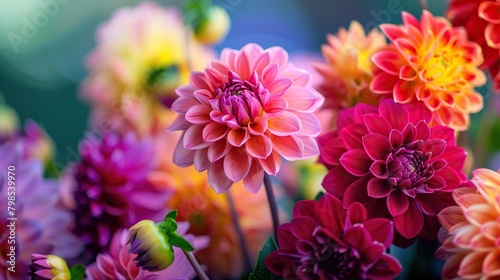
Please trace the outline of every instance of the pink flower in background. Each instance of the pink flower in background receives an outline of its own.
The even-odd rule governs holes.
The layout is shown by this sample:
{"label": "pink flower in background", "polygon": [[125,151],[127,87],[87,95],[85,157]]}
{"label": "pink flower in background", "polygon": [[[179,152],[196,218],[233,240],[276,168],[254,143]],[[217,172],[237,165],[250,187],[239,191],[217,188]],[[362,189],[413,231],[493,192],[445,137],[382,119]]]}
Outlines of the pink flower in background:
{"label": "pink flower in background", "polygon": [[20,130],[15,130],[4,134],[0,133],[0,144],[10,141],[14,141],[22,146],[23,156],[28,159],[37,159],[46,164],[51,161],[54,156],[54,144],[52,140],[45,130],[41,127],[33,120],[27,119],[24,124],[24,129]]}
{"label": "pink flower in background", "polygon": [[176,97],[174,90],[177,86],[188,82],[188,76],[191,70],[201,70],[214,55],[212,51],[206,48],[195,40],[193,33],[186,29],[181,11],[174,7],[166,8],[152,2],[143,1],[135,7],[124,7],[117,10],[108,21],[101,25],[96,34],[97,46],[86,59],[86,64],[90,74],[81,86],[81,97],[91,105],[91,126],[102,130],[110,127],[115,131],[126,132],[131,130],[140,135],[162,133],[171,121],[165,113]]}
{"label": "pink flower in background", "polygon": [[285,279],[393,279],[402,271],[402,267],[397,260],[384,251],[392,244],[393,230],[392,222],[383,218],[368,219],[367,210],[359,203],[353,203],[345,211],[341,201],[332,195],[327,193],[319,201],[307,200],[297,202],[294,208],[292,221],[278,227],[278,237],[279,249],[271,253],[264,261],[268,269],[274,274],[281,276]]}
{"label": "pink flower in background", "polygon": [[472,182],[478,189],[467,187],[456,189],[453,193],[453,197],[458,206],[451,206],[441,211],[438,216],[444,230],[440,238],[443,244],[436,252],[436,256],[446,261],[442,273],[443,279],[497,279],[500,275],[500,174],[489,169],[476,169],[473,173]]}
{"label": "pink flower in background", "polygon": [[[100,253],[97,257],[96,262],[88,266],[86,272],[87,279],[92,280],[113,280],[117,279],[128,280],[184,280],[193,279],[196,275],[195,271],[180,248],[174,247],[174,261],[167,269],[157,272],[151,272],[141,269],[135,265],[134,259],[138,254],[130,254],[127,242],[129,238],[129,231],[125,229],[121,229],[116,232],[111,240],[109,247],[106,253]],[[178,222],[178,232],[194,245],[196,251],[205,248],[208,243],[208,238],[204,237],[195,237],[190,234],[185,235],[189,227],[189,223],[185,222]]]}
{"label": "pink flower in background", "polygon": [[329,171],[323,182],[324,188],[342,200],[346,207],[358,201],[366,206],[370,217],[385,217],[393,220],[396,231],[394,245],[403,246],[411,244],[418,237],[431,240],[435,238],[440,227],[436,215],[444,208],[455,205],[450,192],[467,180],[462,171],[466,157],[465,149],[456,146],[454,132],[451,128],[442,126],[428,127],[432,117],[427,110],[414,106],[397,104],[390,100],[384,100],[377,108],[364,104],[359,104],[353,108],[341,111],[338,120],[338,129],[320,137],[319,141],[321,150],[320,161],[328,167]]}
{"label": "pink flower in background", "polygon": [[193,72],[190,76],[190,84],[177,88],[178,99],[172,104],[172,110],[180,114],[169,129],[184,131],[182,138],[178,143],[174,155],[174,163],[183,167],[194,165],[198,171],[208,170],[209,183],[217,193],[225,192],[236,182],[243,180],[245,187],[252,192],[257,192],[262,184],[264,172],[274,175],[279,171],[282,158],[289,160],[295,160],[315,157],[319,152],[314,137],[320,133],[321,126],[314,112],[322,105],[323,97],[311,87],[310,74],[288,63],[288,54],[281,48],[275,47],[264,50],[256,44],[248,44],[240,50],[224,49],[219,60],[211,61],[204,72]]}
{"label": "pink flower in background", "polygon": [[[0,191],[0,199],[5,210],[0,211],[0,251],[2,261],[0,265],[0,279],[13,280],[25,280],[30,271],[31,255],[35,253],[42,254],[54,254],[66,258],[76,257],[81,252],[82,247],[77,237],[71,233],[73,222],[70,212],[59,207],[58,202],[60,198],[60,186],[56,180],[43,179],[43,165],[38,159],[26,159],[23,154],[24,150],[23,144],[18,141],[11,141],[0,146]],[[7,210],[8,193],[13,192],[8,181],[15,182],[15,205],[11,206],[15,210],[11,216]],[[8,271],[10,257],[7,254],[11,254],[10,247],[15,245],[15,272]],[[14,229],[7,226],[12,222],[6,219],[10,217],[16,217]],[[12,229],[15,233],[15,239],[9,239]],[[14,244],[8,240],[16,240]],[[11,174],[6,173],[11,170]],[[9,179],[8,176],[15,177]]]}
{"label": "pink flower in background", "polygon": [[150,179],[155,176],[155,168],[157,164],[155,160],[153,143],[150,139],[138,140],[134,135],[130,133],[122,137],[116,134],[106,134],[101,138],[90,136],[83,140],[80,146],[81,161],[73,167],[75,183],[73,192],[75,205],[74,212],[77,226],[75,231],[86,246],[85,260],[93,260],[100,251],[108,246],[111,236],[115,231],[124,227],[128,227],[143,219],[162,220],[169,192],[155,185]]}

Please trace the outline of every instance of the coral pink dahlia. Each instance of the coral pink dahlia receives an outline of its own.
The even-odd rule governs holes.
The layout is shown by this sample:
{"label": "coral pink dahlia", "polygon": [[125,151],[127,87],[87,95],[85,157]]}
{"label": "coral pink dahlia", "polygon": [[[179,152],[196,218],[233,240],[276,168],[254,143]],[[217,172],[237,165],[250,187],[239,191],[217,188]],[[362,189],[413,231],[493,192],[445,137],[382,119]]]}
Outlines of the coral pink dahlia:
{"label": "coral pink dahlia", "polygon": [[424,10],[420,21],[408,13],[402,13],[403,25],[399,26],[388,24],[381,25],[381,29],[391,41],[390,45],[373,55],[372,60],[381,70],[374,77],[370,86],[372,91],[392,98],[398,103],[422,103],[433,115],[432,125],[444,125],[449,126],[456,130],[462,131],[468,128],[470,120],[470,113],[475,113],[483,108],[483,97],[473,88],[485,85],[487,76],[478,68],[484,61],[480,46],[468,40],[466,31],[461,28],[454,28],[445,18],[435,17],[429,12]]}
{"label": "coral pink dahlia", "polygon": [[453,197],[458,205],[449,207],[441,211],[438,217],[448,235],[436,253],[437,257],[446,260],[442,273],[443,279],[498,279],[500,275],[500,174],[487,169],[478,169],[473,172],[474,176],[472,181],[477,188],[458,188],[453,193]]}
{"label": "coral pink dahlia", "polygon": [[209,184],[219,193],[226,191],[236,182],[243,180],[245,187],[252,192],[257,192],[261,186],[264,172],[274,175],[279,171],[282,158],[293,160],[313,157],[319,154],[317,144],[313,137],[319,134],[321,126],[313,112],[322,105],[323,97],[311,87],[310,74],[288,63],[288,54],[281,48],[275,47],[264,50],[256,44],[248,44],[240,50],[226,49],[222,51],[220,59],[210,62],[204,72],[193,72],[190,76],[190,84],[177,88],[178,99],[172,104],[172,110],[180,114],[169,129],[184,131],[174,153],[174,161],[177,165],[185,167],[193,164],[199,172],[208,169]]}
{"label": "coral pink dahlia", "polygon": [[338,129],[320,137],[321,161],[330,169],[323,182],[324,188],[342,200],[346,207],[355,202],[359,202],[366,206],[370,217],[385,217],[393,220],[396,231],[395,244],[401,246],[410,245],[418,235],[426,240],[435,238],[440,227],[436,215],[447,206],[455,205],[450,192],[467,180],[462,170],[466,157],[466,151],[455,144],[454,132],[450,127],[438,126],[429,128],[430,114],[425,109],[398,104],[391,100],[383,100],[378,108],[363,104],[359,104],[353,108],[341,111],[338,120]]}
{"label": "coral pink dahlia", "polygon": [[334,196],[327,193],[317,202],[313,200],[300,201],[295,205],[292,222],[281,225],[278,229],[278,236],[279,250],[273,252],[264,260],[266,265],[271,272],[286,279],[393,279],[403,270],[397,260],[384,251],[391,245],[393,237],[393,229],[392,222],[383,218],[367,219],[368,214],[364,206],[359,203],[354,203],[349,206],[346,213],[340,201]]}

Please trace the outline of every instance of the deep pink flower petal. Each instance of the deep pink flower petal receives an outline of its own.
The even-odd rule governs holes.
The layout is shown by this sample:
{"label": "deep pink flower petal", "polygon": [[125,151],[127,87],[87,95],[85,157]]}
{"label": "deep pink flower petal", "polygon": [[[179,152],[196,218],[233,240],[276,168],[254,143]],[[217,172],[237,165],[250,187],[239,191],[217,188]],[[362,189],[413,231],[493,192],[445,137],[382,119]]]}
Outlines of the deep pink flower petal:
{"label": "deep pink flower petal", "polygon": [[368,215],[364,206],[360,203],[357,202],[352,204],[347,208],[347,218],[349,222],[350,220],[351,225],[358,223],[362,223],[366,220]]}
{"label": "deep pink flower petal", "polygon": [[440,158],[445,159],[447,162],[448,166],[454,169],[455,170],[462,170],[466,160],[467,154],[466,150],[461,147],[457,146],[453,146],[447,145],[447,146],[443,152],[440,156]]}
{"label": "deep pink flower petal", "polygon": [[291,222],[291,229],[293,233],[296,237],[300,239],[313,241],[313,233],[316,227],[316,222],[312,219],[308,217],[304,216],[299,216],[301,217],[294,217]]}
{"label": "deep pink flower petal", "polygon": [[293,209],[293,216],[296,217],[305,216],[310,217],[314,217],[316,216],[315,209],[316,202],[313,200],[299,200],[295,205]]}
{"label": "deep pink flower petal", "polygon": [[283,250],[295,250],[295,244],[297,240],[297,238],[292,234],[291,225],[290,223],[286,223],[281,225],[278,227],[278,236],[277,240],[279,248]]}
{"label": "deep pink flower petal", "polygon": [[391,146],[395,149],[399,147],[400,147],[403,142],[403,136],[401,132],[397,130],[393,129],[392,129],[389,135],[389,140],[391,144]]}
{"label": "deep pink flower petal", "polygon": [[452,129],[448,127],[444,126],[436,126],[431,128],[431,134],[430,138],[433,139],[440,139],[445,141],[447,145],[455,145],[455,131]]}
{"label": "deep pink flower petal", "polygon": [[391,126],[389,122],[386,119],[379,115],[375,114],[367,114],[363,116],[364,123],[369,131],[369,132],[376,133],[380,134],[385,137],[388,137],[391,131]]}
{"label": "deep pink flower petal", "polygon": [[329,230],[331,234],[336,236],[340,236],[344,228],[345,218],[346,220],[346,214],[341,201],[331,194],[327,193],[316,203],[315,210],[319,225]]}
{"label": "deep pink flower petal", "polygon": [[250,168],[247,175],[246,176],[243,180],[244,185],[246,189],[253,193],[257,193],[260,189],[263,183],[264,175],[264,171],[257,160],[253,160]]}
{"label": "deep pink flower petal", "polygon": [[290,254],[285,253],[289,250],[278,250],[280,251],[275,251],[268,255],[264,260],[266,266],[272,273],[276,275],[281,276],[285,267],[290,264],[298,261],[299,260],[295,257],[290,256],[295,252],[290,250]]}
{"label": "deep pink flower petal", "polygon": [[[373,55],[371,59],[376,66],[380,68],[385,72],[393,76],[395,76],[399,75],[399,71],[398,64],[400,63],[396,63],[401,59],[394,51],[385,50],[380,51],[373,54]],[[400,29],[398,28],[394,28],[398,30]]]}
{"label": "deep pink flower petal", "polygon": [[401,273],[402,267],[400,263],[393,257],[389,255],[385,254],[367,271],[367,278],[377,280],[387,280],[394,279],[397,275]]}
{"label": "deep pink flower petal", "polygon": [[426,240],[434,240],[436,237],[441,227],[441,226],[438,220],[437,216],[430,216],[423,214],[424,220],[424,226],[418,237],[423,239]]}
{"label": "deep pink flower petal", "polygon": [[288,78],[277,78],[270,84],[269,89],[269,91],[271,94],[278,95],[284,94],[292,85],[292,80]]}
{"label": "deep pink flower petal", "polygon": [[364,149],[370,158],[375,161],[378,160],[385,160],[387,155],[393,150],[390,142],[389,142],[388,138],[376,133],[371,133],[364,136],[362,140]]}
{"label": "deep pink flower petal", "polygon": [[359,178],[347,173],[346,173],[345,169],[341,166],[335,166],[328,172],[323,181],[322,185],[326,190],[334,195],[339,198],[343,197],[344,193],[349,186]]}
{"label": "deep pink flower petal", "polygon": [[353,183],[345,190],[343,197],[343,204],[345,208],[354,203],[357,202],[363,204],[366,208],[368,204],[374,200],[368,196],[366,186],[368,182],[369,178],[363,177],[357,180]]}
{"label": "deep pink flower petal", "polygon": [[446,147],[446,143],[444,140],[438,139],[430,139],[424,145],[423,144],[422,151],[426,153],[429,152],[431,153],[433,158],[439,157],[444,151]]}
{"label": "deep pink flower petal", "polygon": [[224,169],[224,159],[223,161],[222,159],[217,161],[212,163],[212,164],[208,170],[208,178],[210,186],[215,190],[218,194],[226,192],[233,184],[233,183],[226,175]]}
{"label": "deep pink flower petal", "polygon": [[340,162],[345,169],[350,173],[356,176],[363,176],[369,173],[369,169],[373,161],[369,157],[365,151],[357,149],[355,150],[350,150],[344,153],[340,158]]}
{"label": "deep pink flower petal", "polygon": [[237,182],[243,179],[249,172],[252,159],[247,153],[240,149],[232,148],[226,155],[224,159],[224,171],[228,178],[234,182]]}
{"label": "deep pink flower petal", "polygon": [[362,141],[362,137],[368,133],[367,128],[363,125],[354,123],[347,126],[343,129],[341,131],[341,135],[343,143],[347,146],[348,149],[364,149],[364,147]]}
{"label": "deep pink flower petal", "polygon": [[420,140],[427,141],[429,140],[430,134],[430,129],[427,123],[424,122],[426,121],[421,121],[416,124],[416,133],[415,138]]}
{"label": "deep pink flower petal", "polygon": [[378,261],[382,255],[385,251],[386,248],[380,243],[373,243],[363,249],[362,253],[361,258],[360,257],[362,263],[367,266],[371,266],[374,262]]}
{"label": "deep pink flower petal", "polygon": [[395,102],[404,104],[410,102],[413,98],[414,100],[414,89],[411,83],[403,80],[400,80],[395,83],[393,91],[394,96],[394,100]]}
{"label": "deep pink flower petal", "polygon": [[387,99],[387,100],[381,102],[379,106],[379,111],[381,116],[385,118],[390,124],[392,129],[403,130],[409,120],[409,114],[406,108],[400,104],[396,104],[391,100]]}
{"label": "deep pink flower petal", "polygon": [[190,83],[197,88],[201,89],[205,89],[210,91],[211,92],[215,91],[214,90],[209,80],[205,75],[203,72],[193,71],[189,76]]}
{"label": "deep pink flower petal", "polygon": [[358,251],[363,251],[363,249],[367,247],[372,243],[372,239],[367,230],[365,229],[363,224],[356,224],[350,228],[346,229],[346,230],[343,237],[343,241],[350,247],[358,249]]}
{"label": "deep pink flower petal", "polygon": [[393,190],[395,191],[391,192],[387,199],[387,209],[388,207],[390,213],[394,216],[399,215],[407,211],[409,206],[409,200],[407,196],[400,190]]}
{"label": "deep pink flower petal", "polygon": [[388,184],[387,180],[383,179],[375,178],[371,178],[373,179],[370,179],[367,185],[367,195],[373,198],[382,198],[386,197],[393,191],[392,187]]}
{"label": "deep pink flower petal", "polygon": [[392,222],[387,219],[383,218],[375,218],[366,221],[363,223],[366,229],[371,235],[373,240],[379,242],[384,245],[385,248],[389,248],[392,242],[394,234],[394,228]]}
{"label": "deep pink flower petal", "polygon": [[409,205],[407,211],[401,214],[394,217],[394,224],[397,231],[404,237],[408,239],[417,236],[421,231],[423,227],[424,223],[423,215],[418,208],[417,203],[412,200],[409,200]]}
{"label": "deep pink flower petal", "polygon": [[172,104],[171,109],[175,112],[183,114],[185,114],[191,107],[199,105],[199,103],[195,98],[189,97],[178,97]]}

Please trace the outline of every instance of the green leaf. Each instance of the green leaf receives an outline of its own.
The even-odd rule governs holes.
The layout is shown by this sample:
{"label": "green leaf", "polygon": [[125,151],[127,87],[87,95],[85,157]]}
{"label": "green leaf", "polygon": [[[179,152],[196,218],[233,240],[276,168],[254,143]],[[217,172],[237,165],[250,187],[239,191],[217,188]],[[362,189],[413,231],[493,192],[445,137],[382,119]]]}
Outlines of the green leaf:
{"label": "green leaf", "polygon": [[181,236],[180,235],[178,232],[173,232],[168,235],[168,238],[171,244],[182,249],[186,251],[192,251],[195,249],[193,245],[188,241]]}
{"label": "green leaf", "polygon": [[326,194],[322,191],[319,191],[315,197],[316,198],[313,200],[318,201]]}
{"label": "green leaf", "polygon": [[168,218],[175,220],[176,220],[176,219],[178,215],[178,210],[176,209],[174,210],[173,210],[168,213],[167,214],[165,218],[165,222],[167,219]]}
{"label": "green leaf", "polygon": [[86,276],[85,273],[85,266],[81,265],[82,264],[79,264],[72,266],[70,269],[71,280],[81,280]]}
{"label": "green leaf", "polygon": [[259,251],[258,260],[253,272],[249,276],[248,280],[262,280],[266,279],[275,280],[281,279],[281,277],[275,275],[270,272],[265,265],[264,260],[269,254],[277,250],[278,247],[273,236],[269,236],[266,241],[266,242],[263,246]]}
{"label": "green leaf", "polygon": [[164,234],[168,236],[171,233],[176,231],[178,227],[178,226],[175,220],[171,218],[168,218],[166,217],[164,222],[157,223],[157,224],[160,228],[160,229]]}

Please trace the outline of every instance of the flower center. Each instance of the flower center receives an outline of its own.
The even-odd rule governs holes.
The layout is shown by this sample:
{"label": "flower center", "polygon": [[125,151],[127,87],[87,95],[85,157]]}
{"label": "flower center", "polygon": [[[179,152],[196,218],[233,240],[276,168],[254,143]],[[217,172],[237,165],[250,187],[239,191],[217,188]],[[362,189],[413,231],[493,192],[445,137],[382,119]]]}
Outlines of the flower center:
{"label": "flower center", "polygon": [[264,91],[255,72],[248,80],[243,81],[235,73],[229,72],[229,80],[220,88],[216,89],[216,97],[212,102],[217,102],[221,112],[225,115],[234,116],[238,125],[242,127],[246,126],[251,122],[260,114],[262,106],[259,95]]}
{"label": "flower center", "polygon": [[359,271],[360,263],[358,254],[353,250],[351,248],[342,246],[336,243],[329,238],[316,238],[317,242],[313,252],[308,260],[302,261],[305,265],[298,269],[302,269],[301,274],[304,275],[309,275],[312,277],[316,276],[320,274],[332,279],[351,279],[356,278],[355,274]]}
{"label": "flower center", "polygon": [[420,186],[427,178],[432,177],[432,171],[428,163],[426,163],[427,157],[422,151],[418,150],[422,145],[422,141],[417,141],[397,149],[390,154],[386,160],[389,173],[387,180],[394,187],[404,188],[406,189]]}

